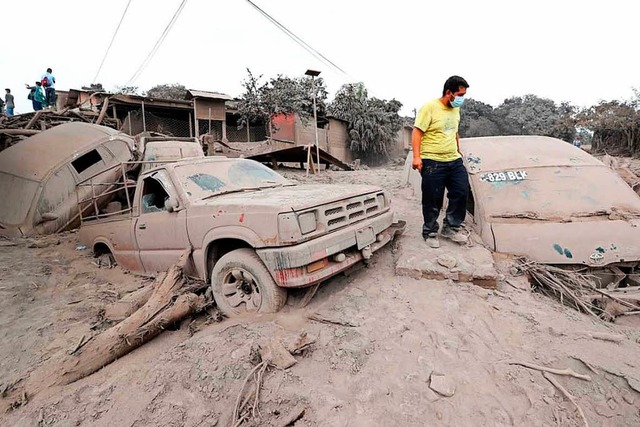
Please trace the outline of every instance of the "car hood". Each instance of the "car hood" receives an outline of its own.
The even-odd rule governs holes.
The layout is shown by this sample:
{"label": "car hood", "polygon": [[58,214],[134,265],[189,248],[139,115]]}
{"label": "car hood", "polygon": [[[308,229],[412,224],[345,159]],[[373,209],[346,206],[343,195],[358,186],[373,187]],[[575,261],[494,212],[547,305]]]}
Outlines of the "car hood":
{"label": "car hood", "polygon": [[582,264],[592,266],[601,266],[617,262],[623,262],[640,261],[640,219],[631,220],[604,220],[560,223],[556,222],[498,223],[491,224],[496,251],[506,253],[525,256],[537,262],[552,264]]}
{"label": "car hood", "polygon": [[278,208],[283,211],[299,211],[365,194],[382,191],[379,187],[367,185],[348,185],[314,184],[312,185],[300,185],[270,188],[258,190],[226,194],[222,194],[199,202],[196,204],[212,205],[219,206],[220,204]]}

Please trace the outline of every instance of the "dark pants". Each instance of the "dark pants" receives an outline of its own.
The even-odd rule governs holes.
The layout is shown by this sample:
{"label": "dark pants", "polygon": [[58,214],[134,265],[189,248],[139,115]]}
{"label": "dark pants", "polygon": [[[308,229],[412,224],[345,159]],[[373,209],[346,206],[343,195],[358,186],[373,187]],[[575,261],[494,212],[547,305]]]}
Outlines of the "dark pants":
{"label": "dark pants", "polygon": [[55,104],[55,88],[51,87],[46,87],[45,90],[45,94],[46,98],[45,105],[50,106],[54,106]]}
{"label": "dark pants", "polygon": [[32,104],[33,108],[34,111],[38,111],[43,109],[42,103],[34,100],[32,100]]}
{"label": "dark pants", "polygon": [[445,188],[447,190],[448,204],[443,226],[456,227],[461,226],[466,216],[466,208],[469,186],[468,174],[461,158],[450,162],[440,162],[423,158],[421,171],[422,181],[422,208],[424,221],[422,234],[425,238],[429,233],[437,233],[439,228],[437,220],[443,205]]}

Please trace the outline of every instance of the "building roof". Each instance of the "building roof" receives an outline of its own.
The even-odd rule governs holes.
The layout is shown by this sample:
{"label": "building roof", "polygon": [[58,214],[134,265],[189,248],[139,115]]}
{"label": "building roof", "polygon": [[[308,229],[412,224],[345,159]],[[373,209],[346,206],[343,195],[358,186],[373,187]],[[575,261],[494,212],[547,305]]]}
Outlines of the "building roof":
{"label": "building roof", "polygon": [[121,132],[107,127],[81,122],[72,122],[59,125],[28,138],[0,152],[0,171],[16,176],[36,181],[40,181],[48,175],[51,171],[77,154],[99,145],[103,141]]}
{"label": "building roof", "polygon": [[233,100],[233,97],[222,93],[206,91],[188,89],[185,97],[188,101],[194,98],[205,98],[209,99],[222,100],[226,101]]}
{"label": "building roof", "polygon": [[143,101],[148,106],[152,106],[170,108],[191,109],[192,105],[190,101],[184,100],[157,98],[146,97],[137,95],[123,94],[109,96],[109,102],[114,103],[134,105],[141,105]]}

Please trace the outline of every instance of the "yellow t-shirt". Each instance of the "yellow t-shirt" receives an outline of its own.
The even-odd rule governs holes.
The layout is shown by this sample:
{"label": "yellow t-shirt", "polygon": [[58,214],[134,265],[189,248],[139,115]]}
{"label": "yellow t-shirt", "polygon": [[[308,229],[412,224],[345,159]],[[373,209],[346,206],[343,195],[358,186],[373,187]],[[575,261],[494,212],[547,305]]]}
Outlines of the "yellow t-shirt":
{"label": "yellow t-shirt", "polygon": [[456,160],[461,157],[457,145],[456,136],[460,119],[460,108],[449,108],[444,106],[438,98],[425,104],[420,110],[416,118],[414,126],[424,132],[420,146],[420,157],[423,159],[428,159],[445,162]]}

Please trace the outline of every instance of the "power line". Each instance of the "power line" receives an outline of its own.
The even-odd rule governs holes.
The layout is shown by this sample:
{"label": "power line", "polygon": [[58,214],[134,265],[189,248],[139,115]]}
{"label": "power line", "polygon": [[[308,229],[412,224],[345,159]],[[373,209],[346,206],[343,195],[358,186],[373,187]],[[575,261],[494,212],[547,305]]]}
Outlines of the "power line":
{"label": "power line", "polygon": [[182,0],[181,4],[179,5],[177,9],[174,13],[171,19],[147,56],[126,84],[127,85],[131,84],[140,76],[142,72],[148,65],[152,59],[159,49],[164,40],[177,20],[180,14],[187,2],[187,0]]}
{"label": "power line", "polygon": [[99,67],[94,78],[92,83],[96,83],[97,78],[103,66],[109,52],[113,44],[120,27],[127,12],[132,0],[129,0],[122,15],[113,35],[107,49],[106,50]]}
{"label": "power line", "polygon": [[323,55],[308,44],[303,40],[288,29],[250,0],[246,0],[249,4],[257,10],[265,17],[282,31],[289,37],[302,47],[309,53],[317,59],[329,66],[332,67],[347,76],[350,76],[345,71]]}

